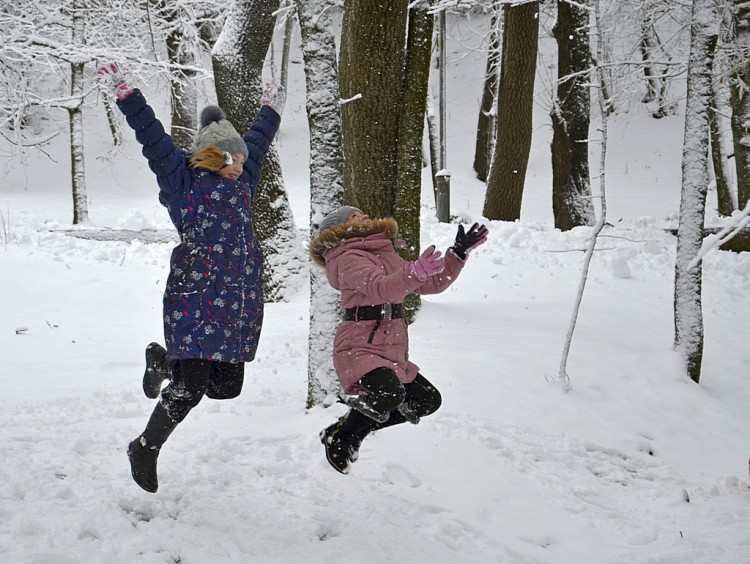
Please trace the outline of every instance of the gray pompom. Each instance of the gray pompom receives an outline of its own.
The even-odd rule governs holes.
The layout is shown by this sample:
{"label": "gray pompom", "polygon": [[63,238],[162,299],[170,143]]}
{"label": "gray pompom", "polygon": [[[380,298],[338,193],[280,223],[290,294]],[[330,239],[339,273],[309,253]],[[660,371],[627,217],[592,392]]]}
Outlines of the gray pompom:
{"label": "gray pompom", "polygon": [[209,124],[213,122],[218,122],[222,120],[226,119],[225,113],[219,106],[215,105],[209,105],[204,108],[201,113],[200,118],[200,129],[205,128]]}

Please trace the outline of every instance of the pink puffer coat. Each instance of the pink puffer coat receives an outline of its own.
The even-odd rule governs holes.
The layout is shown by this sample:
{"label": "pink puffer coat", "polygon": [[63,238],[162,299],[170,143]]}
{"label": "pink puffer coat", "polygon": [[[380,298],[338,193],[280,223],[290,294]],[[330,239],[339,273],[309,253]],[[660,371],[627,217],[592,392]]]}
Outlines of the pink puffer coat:
{"label": "pink puffer coat", "polygon": [[[421,283],[411,272],[411,263],[402,259],[395,249],[398,226],[393,219],[373,220],[365,225],[342,224],[324,231],[310,244],[310,254],[315,263],[326,268],[327,277],[331,285],[341,292],[341,302],[344,309],[361,306],[402,303],[407,293],[433,294],[442,292],[449,287],[463,268],[464,262],[449,250],[445,256],[445,270]],[[333,364],[345,393],[356,393],[356,383],[363,376],[374,369],[384,367],[392,369],[403,384],[413,381],[418,372],[418,366],[409,361],[408,332],[406,318],[382,320],[370,344],[368,340],[377,322],[373,320],[357,321],[343,321],[338,327],[334,342]]]}

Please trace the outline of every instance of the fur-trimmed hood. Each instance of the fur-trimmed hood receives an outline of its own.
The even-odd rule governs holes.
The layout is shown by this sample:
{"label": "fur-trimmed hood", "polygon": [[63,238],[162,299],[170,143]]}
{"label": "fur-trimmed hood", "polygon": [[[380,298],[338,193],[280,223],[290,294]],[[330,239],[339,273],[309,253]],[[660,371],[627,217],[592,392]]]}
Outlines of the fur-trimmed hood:
{"label": "fur-trimmed hood", "polygon": [[325,253],[329,250],[348,240],[355,238],[364,238],[379,233],[383,233],[390,239],[395,240],[398,233],[398,225],[393,218],[371,220],[365,224],[360,225],[356,225],[345,223],[325,230],[318,235],[311,243],[309,249],[310,256],[314,263],[321,267],[325,268]]}

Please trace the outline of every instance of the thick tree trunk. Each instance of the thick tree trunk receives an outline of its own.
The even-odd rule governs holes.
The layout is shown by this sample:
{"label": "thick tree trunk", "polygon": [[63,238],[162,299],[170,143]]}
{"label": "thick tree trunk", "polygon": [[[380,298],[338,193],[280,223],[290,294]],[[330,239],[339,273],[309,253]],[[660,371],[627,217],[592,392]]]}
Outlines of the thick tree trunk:
{"label": "thick tree trunk", "polygon": [[496,115],[495,108],[501,59],[502,17],[502,10],[496,2],[493,6],[493,14],[491,22],[490,37],[480,109],[478,119],[474,161],[473,167],[479,179],[486,182],[489,173],[495,141],[496,125]]}
{"label": "thick tree trunk", "polygon": [[553,128],[552,155],[553,183],[553,211],[555,227],[565,231],[580,226],[592,226],[595,222],[595,214],[591,196],[588,146],[591,104],[589,87],[591,60],[589,41],[589,11],[583,6],[574,6],[564,0],[558,3],[558,18],[553,31],[558,45],[558,80],[557,95],[551,116]]}
{"label": "thick tree trunk", "polygon": [[[218,102],[238,131],[245,132],[254,118],[260,105],[261,82],[263,65],[273,33],[275,18],[273,14],[279,6],[279,0],[238,0],[228,17],[223,30],[213,50],[212,59]],[[297,274],[301,267],[293,216],[284,185],[278,153],[272,144],[267,156],[253,205],[255,216],[255,232],[264,256],[264,299],[269,302],[285,299],[288,284],[298,282]]]}
{"label": "thick tree trunk", "polygon": [[[344,157],[342,147],[341,120],[337,74],[335,38],[326,0],[297,0],[297,11],[300,23],[307,95],[307,114],[310,133],[310,239],[317,237],[319,224],[325,215],[343,204],[343,169]],[[332,364],[333,339],[341,316],[338,292],[331,288],[323,268],[310,264],[310,319],[308,349],[308,383],[307,406],[332,402],[341,389]]]}
{"label": "thick tree trunk", "polygon": [[697,256],[702,244],[708,176],[709,104],[711,97],[711,87],[713,59],[718,36],[718,17],[713,0],[694,0],[691,33],[691,46],[687,81],[686,116],[682,171],[682,191],[678,226],[674,301],[675,323],[675,349],[683,358],[687,375],[696,383],[700,381],[703,351],[704,331],[701,300],[702,288],[702,268],[701,263],[688,270],[691,260]]}
{"label": "thick tree trunk", "polygon": [[501,72],[497,105],[497,138],[492,166],[489,176],[483,215],[490,220],[517,221],[520,217],[523,193],[531,143],[534,88],[538,47],[539,2],[530,2],[523,4],[514,5],[504,4],[504,25]]}
{"label": "thick tree trunk", "polygon": [[[399,226],[399,237],[406,242],[406,246],[398,251],[405,260],[414,260],[419,256],[420,246],[420,235],[421,183],[423,159],[424,119],[427,103],[430,71],[432,36],[434,24],[434,16],[429,13],[429,2],[422,2],[410,8],[407,46],[403,88],[403,100],[398,135],[397,162],[397,189],[394,216]],[[406,296],[404,303],[407,316],[411,319],[420,306],[420,297],[414,293]]]}
{"label": "thick tree trunk", "polygon": [[[198,47],[186,45],[186,37],[183,31],[179,27],[170,33],[166,40],[168,57],[173,68],[170,73],[171,100],[172,114],[171,129],[170,133],[175,144],[179,147],[187,149],[191,144],[197,128],[197,89],[194,82],[196,72],[190,68],[195,64],[194,50]],[[175,24],[179,20],[179,16],[175,14]]]}
{"label": "thick tree trunk", "polygon": [[397,134],[400,115],[408,0],[392,0],[385,2],[373,2],[369,0],[346,0],[344,14],[339,64],[341,96],[346,102],[342,108],[344,152],[346,156],[344,181],[345,201],[360,208],[372,217],[385,217],[394,215],[397,171]]}

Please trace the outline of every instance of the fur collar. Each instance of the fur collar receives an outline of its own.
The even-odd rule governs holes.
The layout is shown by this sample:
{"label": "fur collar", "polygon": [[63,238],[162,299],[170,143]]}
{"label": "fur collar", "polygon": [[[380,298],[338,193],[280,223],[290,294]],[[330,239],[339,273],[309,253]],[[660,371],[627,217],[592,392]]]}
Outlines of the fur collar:
{"label": "fur collar", "polygon": [[384,233],[391,239],[395,239],[398,233],[398,225],[395,220],[389,218],[372,220],[363,225],[340,224],[321,233],[310,243],[309,252],[314,263],[321,267],[325,267],[325,261],[324,254],[330,249],[350,239],[357,238],[362,238],[379,233]]}

